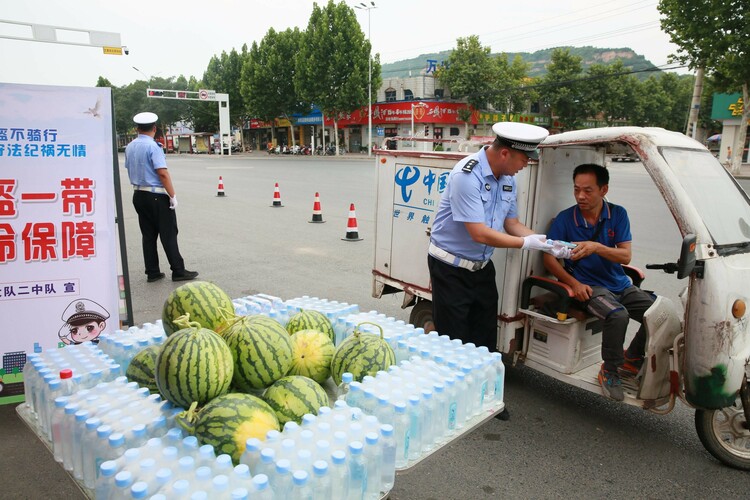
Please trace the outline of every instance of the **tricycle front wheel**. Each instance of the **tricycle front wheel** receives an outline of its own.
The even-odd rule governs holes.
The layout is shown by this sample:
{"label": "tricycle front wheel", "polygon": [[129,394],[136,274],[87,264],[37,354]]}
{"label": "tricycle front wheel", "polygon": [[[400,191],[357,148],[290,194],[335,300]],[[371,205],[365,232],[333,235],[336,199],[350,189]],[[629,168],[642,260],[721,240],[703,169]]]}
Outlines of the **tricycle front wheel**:
{"label": "tricycle front wheel", "polygon": [[704,446],[713,456],[726,465],[741,470],[750,471],[750,430],[744,414],[740,397],[738,396],[734,404],[728,407],[717,410],[695,410],[695,424],[698,437]]}

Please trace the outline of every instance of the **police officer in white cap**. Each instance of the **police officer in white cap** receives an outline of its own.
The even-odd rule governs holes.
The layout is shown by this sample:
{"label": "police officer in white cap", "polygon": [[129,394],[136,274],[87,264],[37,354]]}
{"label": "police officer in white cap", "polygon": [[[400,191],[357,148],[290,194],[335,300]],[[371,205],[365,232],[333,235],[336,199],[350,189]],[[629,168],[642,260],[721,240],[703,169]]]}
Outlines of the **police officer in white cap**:
{"label": "police officer in white cap", "polygon": [[541,127],[518,123],[497,123],[492,128],[497,137],[492,144],[458,162],[451,172],[432,227],[428,259],[432,290],[434,327],[439,333],[496,350],[498,295],[495,280],[495,269],[490,259],[495,248],[518,248],[543,251],[562,257],[569,255],[569,251],[546,243],[546,237],[533,232],[519,221],[517,211],[515,174],[527,166],[529,159],[538,159],[538,146],[548,135],[548,131]]}
{"label": "police officer in white cap", "polygon": [[147,281],[152,283],[166,277],[160,269],[156,238],[160,239],[170,265],[173,281],[193,280],[198,276],[198,272],[186,270],[184,262],[179,250],[177,239],[178,230],[175,210],[178,205],[174,187],[167,166],[164,152],[154,139],[157,129],[158,116],[150,111],[136,114],[133,119],[136,124],[139,136],[125,148],[125,166],[134,189],[133,204],[139,217],[139,224],[142,234],[142,243]]}

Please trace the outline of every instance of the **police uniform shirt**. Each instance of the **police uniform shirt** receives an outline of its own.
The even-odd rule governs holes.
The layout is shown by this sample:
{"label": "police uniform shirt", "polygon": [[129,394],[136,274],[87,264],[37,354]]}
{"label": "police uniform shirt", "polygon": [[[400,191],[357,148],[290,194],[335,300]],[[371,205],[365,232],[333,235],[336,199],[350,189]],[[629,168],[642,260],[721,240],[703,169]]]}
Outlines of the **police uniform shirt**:
{"label": "police uniform shirt", "polygon": [[125,154],[125,166],[128,171],[131,184],[135,186],[140,186],[163,187],[162,183],[156,171],[158,169],[167,168],[166,158],[162,149],[152,137],[140,133],[139,136],[126,147]]}
{"label": "police uniform shirt", "polygon": [[[498,231],[504,231],[505,218],[517,218],[516,183],[513,176],[502,176],[496,179],[488,163],[485,148],[459,162],[451,171],[446,189],[441,199],[431,233],[431,242],[441,249],[464,259],[475,261],[486,261],[493,255],[494,247],[472,241],[464,222],[481,223]],[[464,166],[473,161],[479,162],[468,172],[464,171]]]}
{"label": "police uniform shirt", "polygon": [[[565,260],[565,267],[568,272],[581,283],[591,286],[602,286],[615,293],[619,293],[632,285],[631,281],[625,274],[621,265],[603,258],[595,254],[577,261]],[[574,206],[559,213],[552,223],[547,235],[551,239],[573,242],[591,240],[597,232],[597,225],[591,225],[585,219],[578,206]],[[632,241],[629,220],[626,209],[620,206],[609,203],[605,201],[598,224],[602,226],[595,240],[608,247],[614,247],[618,244]]]}

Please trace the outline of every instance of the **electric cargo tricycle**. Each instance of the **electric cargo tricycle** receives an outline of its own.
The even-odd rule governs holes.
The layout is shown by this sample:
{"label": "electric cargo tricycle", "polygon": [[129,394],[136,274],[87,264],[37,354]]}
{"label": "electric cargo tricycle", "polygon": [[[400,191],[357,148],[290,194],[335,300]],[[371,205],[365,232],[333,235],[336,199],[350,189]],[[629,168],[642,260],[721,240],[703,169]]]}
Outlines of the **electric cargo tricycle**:
{"label": "electric cargo tricycle", "polygon": [[[750,350],[750,321],[747,305],[750,300],[750,198],[705,146],[681,134],[655,128],[620,127],[581,130],[551,135],[540,145],[540,158],[516,175],[520,221],[542,235],[560,211],[573,205],[572,170],[581,163],[605,164],[620,180],[611,183],[608,199],[628,209],[634,234],[633,257],[648,259],[649,280],[643,283],[644,272],[633,268],[625,269],[635,284],[644,287],[656,281],[657,300],[644,316],[648,336],[645,361],[638,375],[624,378],[625,403],[662,415],[671,411],[678,399],[695,410],[695,428],[704,447],[721,462],[739,469],[750,470],[750,390],[748,386]],[[498,306],[497,348],[509,363],[527,366],[571,385],[602,394],[597,378],[601,362],[601,321],[577,308],[570,289],[545,272],[541,253],[497,248],[493,257],[500,300]],[[432,151],[434,141],[409,139],[408,149],[377,149],[377,196],[373,296],[404,292],[403,307],[412,307],[410,319],[414,325],[430,328],[432,311],[427,255],[431,227],[449,172],[456,162],[479,146],[470,142],[446,144],[445,151]],[[636,176],[651,189],[629,188],[628,178]],[[612,163],[611,158],[634,157],[641,163]],[[660,204],[664,217],[658,220],[649,208]],[[643,244],[648,238],[639,238],[639,227],[641,234],[651,233],[652,244]],[[672,298],[661,289],[674,289]]]}

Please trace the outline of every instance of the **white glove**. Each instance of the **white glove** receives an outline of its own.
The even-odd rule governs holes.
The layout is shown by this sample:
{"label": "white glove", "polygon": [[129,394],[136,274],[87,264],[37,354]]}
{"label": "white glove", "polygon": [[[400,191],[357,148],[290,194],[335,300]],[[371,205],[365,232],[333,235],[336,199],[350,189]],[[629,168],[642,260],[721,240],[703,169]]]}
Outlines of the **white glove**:
{"label": "white glove", "polygon": [[559,259],[571,259],[571,249],[567,246],[558,241],[554,241],[552,244],[552,249],[548,251],[544,250],[548,253]]}
{"label": "white glove", "polygon": [[172,197],[170,197],[170,208],[171,210],[175,210],[178,205],[178,202],[176,198],[176,195]]}
{"label": "white glove", "polygon": [[538,234],[534,234],[523,237],[523,244],[522,249],[531,250],[538,250],[547,251],[552,250],[553,246],[547,243],[546,242],[546,235]]}

